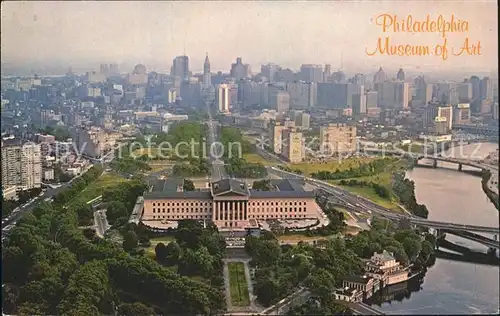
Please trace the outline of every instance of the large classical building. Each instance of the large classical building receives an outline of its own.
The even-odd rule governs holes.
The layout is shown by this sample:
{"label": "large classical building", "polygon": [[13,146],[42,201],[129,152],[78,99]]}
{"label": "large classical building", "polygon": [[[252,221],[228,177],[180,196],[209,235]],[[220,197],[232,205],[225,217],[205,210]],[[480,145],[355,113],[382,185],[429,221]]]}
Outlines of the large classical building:
{"label": "large classical building", "polygon": [[183,180],[170,179],[155,181],[150,187],[149,191],[144,193],[144,206],[141,221],[150,227],[159,226],[162,222],[189,219],[211,221],[221,228],[228,228],[234,230],[243,230],[249,228],[258,228],[258,220],[281,219],[318,219],[322,211],[315,201],[314,191],[304,191],[303,184],[295,180],[271,180],[271,191],[261,191],[249,189],[245,183],[232,179],[224,179],[210,184],[210,190],[202,191],[183,191]]}

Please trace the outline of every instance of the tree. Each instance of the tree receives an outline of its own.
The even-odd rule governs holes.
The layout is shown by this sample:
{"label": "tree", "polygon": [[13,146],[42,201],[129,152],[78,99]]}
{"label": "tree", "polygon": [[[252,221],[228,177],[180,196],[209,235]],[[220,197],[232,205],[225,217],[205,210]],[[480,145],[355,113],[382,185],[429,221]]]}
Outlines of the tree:
{"label": "tree", "polygon": [[409,237],[406,237],[403,242],[403,246],[404,250],[408,257],[410,261],[414,261],[418,256],[421,250],[422,250],[422,246],[420,240]]}
{"label": "tree", "polygon": [[320,268],[312,271],[305,281],[305,283],[313,294],[317,295],[321,299],[327,298],[327,297],[331,296],[331,292],[335,285],[335,280],[333,276],[330,272],[325,269]]}
{"label": "tree", "polygon": [[195,190],[195,186],[192,180],[188,179],[184,179],[183,188],[184,191],[193,191]]}
{"label": "tree", "polygon": [[262,180],[253,182],[252,187],[253,190],[268,191],[272,190],[271,189],[271,185],[270,180],[266,179]]}
{"label": "tree", "polygon": [[76,212],[78,217],[79,225],[82,226],[88,226],[92,224],[94,216],[93,211],[91,206],[86,204],[81,204],[76,207]]}
{"label": "tree", "polygon": [[110,201],[112,202],[108,202],[106,209],[106,216],[109,222],[112,224],[119,218],[123,217],[127,217],[128,215],[127,209],[123,202],[119,201]]}
{"label": "tree", "polygon": [[123,316],[139,316],[137,315],[145,316],[149,316],[156,315],[156,314],[153,308],[147,306],[142,303],[138,302],[134,302],[136,303],[123,303],[118,306],[118,315]]}
{"label": "tree", "polygon": [[138,239],[136,233],[133,231],[128,231],[123,234],[123,249],[128,252],[138,247]]}

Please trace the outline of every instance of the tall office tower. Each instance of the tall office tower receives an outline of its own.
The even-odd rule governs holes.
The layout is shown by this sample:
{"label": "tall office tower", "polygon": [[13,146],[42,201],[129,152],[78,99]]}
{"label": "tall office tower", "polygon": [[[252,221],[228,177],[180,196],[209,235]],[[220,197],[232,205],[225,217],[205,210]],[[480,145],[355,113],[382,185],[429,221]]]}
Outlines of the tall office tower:
{"label": "tall office tower", "polygon": [[227,84],[222,84],[218,86],[217,99],[218,108],[219,112],[224,113],[229,113],[229,88]]}
{"label": "tall office tower", "polygon": [[148,76],[145,65],[139,64],[135,66],[133,71],[128,76],[128,83],[131,85],[147,85],[148,83]]}
{"label": "tall office tower", "polygon": [[399,80],[404,81],[405,79],[405,74],[402,68],[401,67],[397,73],[396,78]]}
{"label": "tall office tower", "polygon": [[406,110],[408,109],[410,101],[409,97],[411,96],[410,93],[409,84],[405,82],[396,82],[398,81],[394,82],[395,87],[394,89],[395,93],[394,100],[394,107],[395,109]]}
{"label": "tall office tower", "polygon": [[364,86],[356,84],[344,83],[335,83],[329,82],[327,83],[319,83],[317,91],[317,106],[325,108],[338,108],[336,109],[351,108],[352,106],[352,96],[355,94],[360,94],[364,92]]}
{"label": "tall office tower", "polygon": [[459,102],[462,103],[469,103],[472,99],[472,84],[469,82],[463,82],[458,85],[458,94]]}
{"label": "tall office tower", "polygon": [[366,96],[363,92],[363,94],[354,94],[352,98],[352,108],[353,114],[357,114],[358,115],[362,114],[366,114],[367,111]]}
{"label": "tall office tower", "polygon": [[455,107],[453,117],[453,124],[458,125],[465,125],[470,124],[471,115],[470,111],[470,107],[469,103],[460,103]]}
{"label": "tall office tower", "polygon": [[351,83],[362,85],[365,85],[366,83],[366,79],[364,75],[360,73],[358,73],[354,75],[352,79],[351,77]]}
{"label": "tall office tower", "polygon": [[446,121],[447,131],[449,131],[452,129],[453,123],[453,110],[452,106],[440,106],[439,108],[438,106],[437,117],[438,117]]}
{"label": "tall office tower", "polygon": [[378,95],[377,91],[367,91],[366,94],[366,107],[367,109],[378,108]]}
{"label": "tall office tower", "polygon": [[295,127],[295,123],[294,121],[290,121],[288,120],[284,122],[283,123],[276,120],[271,120],[271,121],[269,125],[269,133],[270,145],[274,153],[279,154],[281,154],[282,146],[282,131],[290,127]]}
{"label": "tall office tower", "polygon": [[479,77],[475,76],[470,76],[472,77],[468,80],[471,84],[472,88],[472,92],[471,109],[473,113],[478,113],[480,112],[481,104],[480,99],[481,101],[481,94],[480,83],[481,81]]}
{"label": "tall office tower", "polygon": [[295,82],[289,82],[285,84],[285,89],[290,95],[290,107],[293,109],[307,109],[315,106],[316,101],[317,87],[317,83]]}
{"label": "tall office tower", "polygon": [[495,102],[492,107],[492,116],[493,120],[494,120],[498,121],[499,119],[499,103],[497,102]]}
{"label": "tall office tower", "polygon": [[237,83],[238,87],[238,100],[242,107],[248,107],[260,104],[260,100],[261,94],[262,89],[260,84],[256,82],[252,81],[241,81]]}
{"label": "tall office tower", "polygon": [[373,83],[382,83],[386,81],[387,79],[387,77],[385,73],[382,68],[381,66],[378,71],[375,74],[373,79]]}
{"label": "tall office tower", "polygon": [[298,73],[297,76],[292,70],[288,69],[282,69],[280,68],[276,73],[276,81],[279,82],[292,82],[298,79],[296,78],[299,77],[300,77]]}
{"label": "tall office tower", "polygon": [[324,154],[336,154],[352,152],[356,151],[356,137],[357,131],[356,126],[349,125],[347,124],[337,123],[335,124],[329,124],[328,126],[324,126],[320,127],[320,136],[319,134],[321,152]]}
{"label": "tall office tower", "polygon": [[431,102],[425,105],[425,106],[423,118],[422,124],[423,122],[423,127],[426,128],[433,127],[435,119],[437,116],[438,111],[439,103],[435,102]]}
{"label": "tall office tower", "polygon": [[261,74],[265,77],[267,78],[268,82],[273,83],[277,81],[277,73],[279,69],[279,66],[275,64],[269,63],[270,64],[262,65],[261,68]]}
{"label": "tall office tower", "polygon": [[211,72],[209,58],[207,52],[206,57],[204,63],[203,82],[203,88],[205,89],[209,89],[207,88],[211,87]]}
{"label": "tall office tower", "polygon": [[327,82],[331,76],[331,66],[330,64],[326,64],[324,69],[323,78],[323,82]]}
{"label": "tall office tower", "polygon": [[100,73],[106,75],[106,77],[109,73],[109,70],[108,66],[109,68],[108,64],[101,64],[100,67]]}
{"label": "tall office tower", "polygon": [[390,82],[376,83],[375,88],[378,93],[378,103],[381,108],[390,109],[405,110],[408,108],[409,100],[409,84],[405,82],[397,81]]}
{"label": "tall office tower", "polygon": [[242,63],[242,59],[243,58],[239,57],[236,59],[236,63],[231,64],[231,68],[230,75],[237,81],[250,77],[250,67],[248,64],[244,64]]}
{"label": "tall office tower", "polygon": [[493,84],[489,77],[483,77],[485,78],[481,79],[479,87],[480,91],[480,99],[483,100],[493,100]]}
{"label": "tall office tower", "polygon": [[292,163],[300,163],[303,159],[303,141],[302,132],[298,131],[295,127],[291,127],[283,130],[282,133],[282,147],[281,152],[284,157],[288,161]]}
{"label": "tall office tower", "polygon": [[340,70],[337,70],[339,71],[333,73],[331,77],[332,81],[338,83],[346,83],[346,77],[344,73]]}
{"label": "tall office tower", "polygon": [[119,71],[118,65],[115,63],[113,63],[109,65],[109,75],[111,76],[115,76],[120,74]]}
{"label": "tall office tower", "polygon": [[269,106],[276,110],[279,113],[285,113],[289,111],[290,109],[290,96],[288,92],[280,90],[278,90],[271,93],[269,102]]}
{"label": "tall office tower", "polygon": [[421,104],[424,105],[428,103],[432,100],[433,92],[433,85],[431,84],[427,84],[424,80],[423,84],[421,81],[418,85],[415,86],[416,90],[415,101],[420,101]]}
{"label": "tall office tower", "polygon": [[446,126],[448,130],[451,130],[453,123],[453,108],[450,106],[442,106],[437,102],[432,102],[426,105],[424,113],[423,126],[425,128],[433,127],[435,122],[436,122],[436,118],[439,118],[439,122],[446,122]]}
{"label": "tall office tower", "polygon": [[15,186],[19,189],[24,190],[41,187],[41,148],[39,144],[24,142],[22,140],[14,138],[11,138],[2,140],[1,145],[1,155],[2,186],[6,187]]}
{"label": "tall office tower", "polygon": [[300,69],[300,73],[299,75],[300,79],[306,82],[322,82],[323,80],[323,69],[322,65],[304,64],[303,64]]}
{"label": "tall office tower", "polygon": [[189,60],[188,56],[183,55],[185,56],[178,56],[174,58],[173,63],[171,70],[171,76],[174,77],[180,77],[182,81],[183,80],[189,80],[190,75],[189,66]]}

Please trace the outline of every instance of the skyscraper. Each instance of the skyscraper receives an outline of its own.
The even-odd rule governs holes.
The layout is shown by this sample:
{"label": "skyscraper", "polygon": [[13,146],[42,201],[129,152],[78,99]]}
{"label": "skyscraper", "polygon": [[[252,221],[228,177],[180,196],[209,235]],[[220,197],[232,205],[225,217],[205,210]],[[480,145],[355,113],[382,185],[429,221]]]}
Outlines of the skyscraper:
{"label": "skyscraper", "polygon": [[303,64],[300,69],[300,79],[306,82],[323,82],[323,69],[322,65]]}
{"label": "skyscraper", "polygon": [[203,87],[204,89],[208,89],[211,85],[211,74],[210,63],[208,55],[208,53],[207,52],[206,57],[204,63],[203,82]]}
{"label": "skyscraper", "polygon": [[324,70],[323,78],[323,82],[327,82],[329,79],[331,75],[331,66],[330,64],[326,64]]}
{"label": "skyscraper", "polygon": [[24,190],[35,188],[39,188],[41,185],[41,149],[40,144],[28,143],[16,138],[2,139],[1,148],[1,162],[2,186],[6,187],[15,186],[19,189]]}
{"label": "skyscraper", "polygon": [[243,58],[239,57],[236,59],[236,63],[231,64],[231,68],[230,75],[237,81],[238,81],[242,79],[250,77],[250,67],[248,64],[244,64],[242,63],[242,59]]}
{"label": "skyscraper", "polygon": [[405,74],[402,68],[400,68],[398,72],[397,73],[396,79],[397,78],[399,80],[404,81],[405,79]]}
{"label": "skyscraper", "polygon": [[183,55],[185,56],[178,56],[174,58],[173,63],[171,70],[171,76],[176,77],[180,77],[182,81],[183,80],[189,80],[190,75],[189,68],[189,60],[188,56]]}
{"label": "skyscraper", "polygon": [[278,91],[273,91],[270,97],[269,104],[272,107],[279,113],[285,113],[289,111],[290,109],[290,96],[288,92],[281,90],[276,90]]}
{"label": "skyscraper", "polygon": [[382,83],[386,81],[387,79],[387,77],[385,73],[382,68],[381,66],[377,72],[374,76],[373,83]]}
{"label": "skyscraper", "polygon": [[493,98],[493,84],[489,77],[483,77],[485,78],[481,79],[479,86],[480,98],[482,100],[492,100]]}
{"label": "skyscraper", "polygon": [[222,84],[218,86],[217,97],[218,110],[222,113],[229,113],[229,88],[227,84]]}

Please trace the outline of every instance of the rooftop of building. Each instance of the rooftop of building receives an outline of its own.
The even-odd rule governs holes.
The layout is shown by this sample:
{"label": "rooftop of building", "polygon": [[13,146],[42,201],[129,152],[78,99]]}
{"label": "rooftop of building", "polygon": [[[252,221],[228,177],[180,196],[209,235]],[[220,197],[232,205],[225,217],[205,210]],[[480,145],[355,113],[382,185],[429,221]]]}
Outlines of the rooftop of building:
{"label": "rooftop of building", "polygon": [[385,250],[384,249],[382,253],[377,253],[376,251],[372,257],[372,259],[381,260],[379,261],[385,262],[395,260],[395,258],[392,253],[389,252]]}
{"label": "rooftop of building", "polygon": [[207,199],[216,196],[221,196],[233,194],[258,198],[314,198],[314,191],[305,191],[303,188],[304,181],[292,179],[276,180],[271,180],[272,191],[268,191],[250,190],[246,183],[233,179],[225,179],[212,183],[210,191],[182,191],[184,180],[177,178],[171,178],[163,180],[154,180],[149,182],[150,187],[149,191],[144,194],[144,199],[166,199],[173,198],[177,199],[181,198],[188,199]]}
{"label": "rooftop of building", "polygon": [[372,279],[371,277],[364,275],[363,276],[357,275],[350,275],[342,277],[342,280],[345,281],[357,283],[366,284]]}

